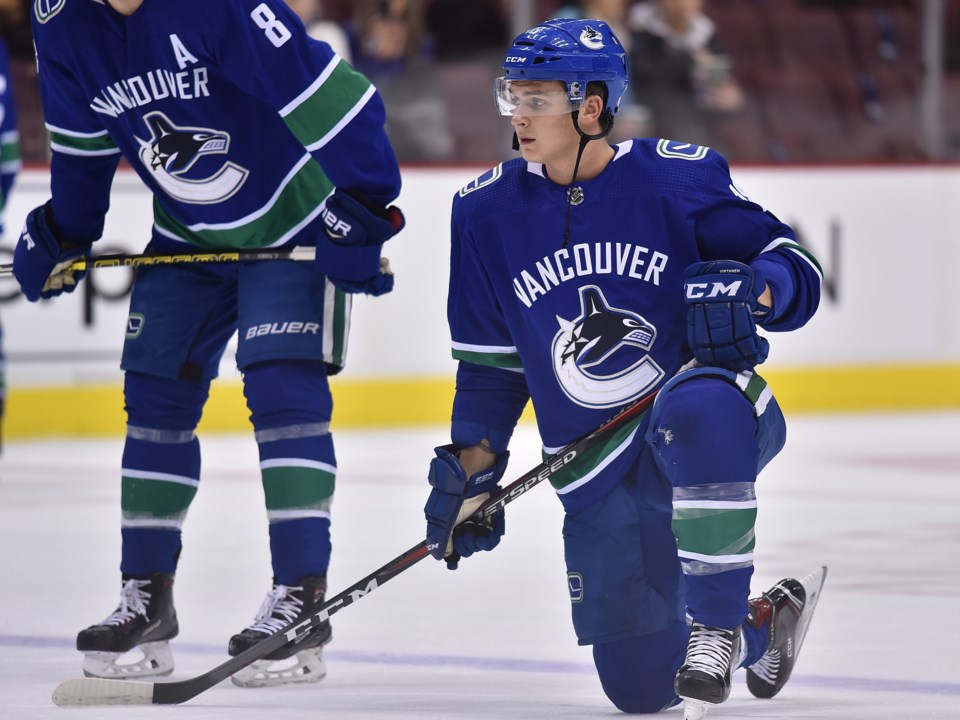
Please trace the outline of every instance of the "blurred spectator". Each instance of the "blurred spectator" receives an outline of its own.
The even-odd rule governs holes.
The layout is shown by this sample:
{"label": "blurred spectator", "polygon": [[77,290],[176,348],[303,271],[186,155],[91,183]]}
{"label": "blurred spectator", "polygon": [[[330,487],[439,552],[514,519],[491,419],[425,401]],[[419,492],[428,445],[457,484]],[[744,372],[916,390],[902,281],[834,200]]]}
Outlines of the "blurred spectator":
{"label": "blurred spectator", "polygon": [[429,0],[426,9],[426,25],[434,40],[436,60],[440,63],[448,63],[460,61],[485,60],[499,66],[502,52],[502,44],[509,41],[509,24],[504,3],[500,0]]}
{"label": "blurred spectator", "polygon": [[9,51],[10,61],[8,77],[13,87],[19,112],[20,149],[23,159],[28,162],[46,162],[49,156],[47,132],[44,126],[30,21],[30,17],[33,0],[0,0],[0,37],[6,44]]}
{"label": "blurred spectator", "polygon": [[725,54],[714,23],[703,12],[703,0],[657,0],[633,6],[628,22],[632,31],[631,48],[631,79],[635,98],[650,109],[655,135],[710,146],[724,152],[716,126],[723,117],[739,110],[743,103],[743,93],[731,74],[731,59]]}
{"label": "blurred spectator", "polygon": [[447,127],[445,106],[439,91],[437,75],[423,29],[423,12],[420,0],[363,0],[348,30],[354,66],[374,83],[381,94],[387,109],[387,131],[398,158],[402,161],[427,161],[449,159],[454,145]]}
{"label": "blurred spectator", "polygon": [[29,18],[30,10],[32,4],[31,0],[0,0],[0,36],[5,42],[11,58],[29,59],[33,60],[34,56],[32,37]]}
{"label": "blurred spectator", "polygon": [[337,54],[348,62],[352,60],[347,34],[339,24],[324,19],[322,0],[285,0],[291,9],[298,15],[304,24],[310,37],[328,43]]}
{"label": "blurred spectator", "polygon": [[452,157],[456,162],[485,164],[510,157],[512,131],[507,124],[495,122],[497,115],[493,100],[493,85],[495,78],[501,75],[502,48],[510,42],[510,27],[504,2],[500,0],[431,0],[426,7],[425,22],[433,41],[440,90],[449,114],[449,127],[453,142]]}

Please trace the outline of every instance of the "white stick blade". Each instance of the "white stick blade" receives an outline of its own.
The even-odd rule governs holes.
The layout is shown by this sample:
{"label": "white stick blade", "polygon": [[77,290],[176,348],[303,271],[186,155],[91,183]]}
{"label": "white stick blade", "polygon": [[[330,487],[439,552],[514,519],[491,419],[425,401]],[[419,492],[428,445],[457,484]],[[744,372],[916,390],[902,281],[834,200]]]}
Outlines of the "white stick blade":
{"label": "white stick blade", "polygon": [[59,706],[94,705],[152,705],[154,683],[133,681],[96,678],[68,679],[60,683],[54,691],[52,698],[54,703]]}

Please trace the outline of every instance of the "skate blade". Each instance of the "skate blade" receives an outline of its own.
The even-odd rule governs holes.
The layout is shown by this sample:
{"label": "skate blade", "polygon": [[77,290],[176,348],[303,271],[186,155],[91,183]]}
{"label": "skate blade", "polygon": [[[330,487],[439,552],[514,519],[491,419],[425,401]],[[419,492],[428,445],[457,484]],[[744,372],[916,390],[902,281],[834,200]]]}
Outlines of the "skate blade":
{"label": "skate blade", "polygon": [[247,688],[270,687],[281,685],[318,682],[326,676],[327,671],[321,648],[310,648],[284,660],[259,660],[234,674],[231,679],[235,686]]}
{"label": "skate blade", "polygon": [[138,646],[126,653],[106,652],[86,652],[82,666],[84,675],[89,678],[114,679],[132,679],[161,677],[169,675],[173,672],[174,664],[168,641],[159,641]]}
{"label": "skate blade", "polygon": [[822,566],[798,580],[805,589],[806,599],[801,614],[796,635],[796,648],[795,652],[798,656],[820,597],[828,570],[827,566]]}
{"label": "skate blade", "polygon": [[683,698],[684,716],[684,720],[703,720],[706,716],[708,711],[713,705],[704,701],[688,698]]}

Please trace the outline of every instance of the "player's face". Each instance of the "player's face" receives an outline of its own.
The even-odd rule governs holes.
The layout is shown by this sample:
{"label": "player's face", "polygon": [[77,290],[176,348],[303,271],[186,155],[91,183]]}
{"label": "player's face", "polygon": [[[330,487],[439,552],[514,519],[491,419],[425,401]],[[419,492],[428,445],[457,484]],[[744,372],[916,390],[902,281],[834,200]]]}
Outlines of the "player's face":
{"label": "player's face", "polygon": [[548,164],[569,155],[571,148],[576,149],[580,138],[569,116],[573,108],[567,98],[563,83],[551,81],[512,82],[511,89],[517,107],[511,117],[511,123],[517,135],[522,156],[526,161]]}

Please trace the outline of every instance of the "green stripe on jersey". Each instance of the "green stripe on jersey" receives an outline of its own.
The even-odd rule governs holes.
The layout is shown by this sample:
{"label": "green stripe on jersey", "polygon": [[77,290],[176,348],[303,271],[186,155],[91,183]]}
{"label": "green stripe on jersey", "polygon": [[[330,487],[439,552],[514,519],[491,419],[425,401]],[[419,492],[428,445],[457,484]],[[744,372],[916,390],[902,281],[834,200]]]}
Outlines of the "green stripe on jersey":
{"label": "green stripe on jersey", "polygon": [[124,518],[138,517],[167,518],[182,520],[198,488],[192,485],[169,481],[138,478],[124,476],[122,480],[121,493],[121,509]]}
{"label": "green stripe on jersey", "polygon": [[261,470],[267,510],[316,509],[329,509],[335,486],[335,474],[316,468],[287,466],[265,468]]}
{"label": "green stripe on jersey", "polygon": [[113,150],[119,151],[118,147],[111,137],[106,133],[92,137],[80,137],[52,131],[50,131],[50,140],[52,145],[56,145],[74,151],[78,154],[100,153]]}
{"label": "green stripe on jersey", "polygon": [[742,508],[673,508],[672,528],[677,539],[678,550],[682,553],[692,553],[709,556],[724,556],[745,554],[753,551],[755,544],[754,528],[757,510],[755,506]]}
{"label": "green stripe on jersey", "polygon": [[176,237],[197,247],[214,250],[231,249],[259,249],[272,246],[282,239],[316,210],[333,189],[333,185],[317,162],[309,158],[283,188],[274,201],[261,212],[250,213],[258,216],[237,226],[236,222],[222,223],[218,226],[203,228],[197,225],[192,229],[177,220],[154,199],[154,220],[157,227]]}
{"label": "green stripe on jersey", "polygon": [[451,351],[454,359],[468,362],[479,365],[507,369],[522,369],[522,364],[518,352],[502,353],[482,352],[469,351],[455,348]]}
{"label": "green stripe on jersey", "polygon": [[0,163],[7,163],[19,161],[21,157],[19,142],[15,140],[0,144]]}
{"label": "green stripe on jersey", "polygon": [[821,278],[823,277],[823,272],[822,267],[816,257],[806,248],[794,242],[788,240],[784,240],[776,245],[774,249],[787,248],[796,252],[804,256],[817,270]]}
{"label": "green stripe on jersey", "polygon": [[[584,481],[588,482],[606,460],[619,451],[627,443],[632,442],[631,437],[648,411],[621,426],[601,444],[595,446],[584,452],[578,457],[558,470],[550,479],[551,484],[558,493],[563,493],[564,488],[578,481]],[[546,461],[548,456],[543,456]]]}
{"label": "green stripe on jersey", "polygon": [[304,147],[309,147],[323,138],[354,108],[371,86],[370,80],[353,70],[347,62],[341,60],[319,88],[283,118],[288,126]]}

